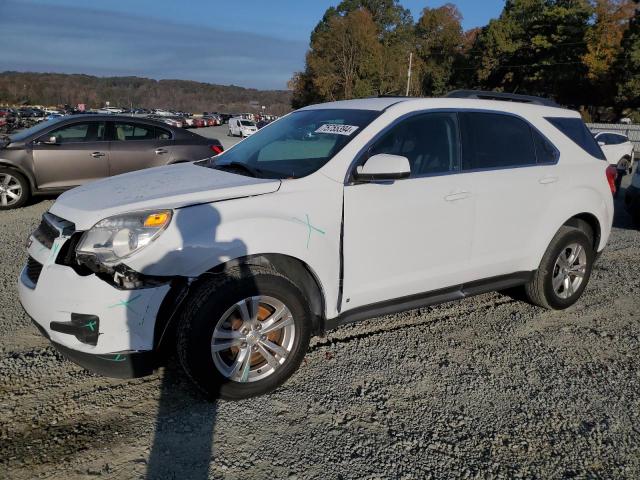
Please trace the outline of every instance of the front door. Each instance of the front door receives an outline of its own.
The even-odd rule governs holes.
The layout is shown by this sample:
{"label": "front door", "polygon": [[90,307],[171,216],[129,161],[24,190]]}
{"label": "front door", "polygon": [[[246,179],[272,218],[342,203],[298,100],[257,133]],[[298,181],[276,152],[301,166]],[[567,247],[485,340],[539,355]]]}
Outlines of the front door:
{"label": "front door", "polygon": [[403,120],[378,139],[368,151],[368,156],[381,153],[387,153],[408,157],[412,173],[409,178],[392,182],[350,183],[344,188],[344,240],[343,247],[344,269],[342,311],[358,307],[462,284],[468,275],[468,264],[474,228],[474,197],[468,175],[460,173],[460,158],[457,114],[453,113],[425,113]]}
{"label": "front door", "polygon": [[32,147],[36,180],[38,188],[62,189],[79,185],[108,176],[109,172],[109,157],[108,142],[105,138],[105,122],[93,121],[80,121],[49,132],[41,138],[34,142]]}

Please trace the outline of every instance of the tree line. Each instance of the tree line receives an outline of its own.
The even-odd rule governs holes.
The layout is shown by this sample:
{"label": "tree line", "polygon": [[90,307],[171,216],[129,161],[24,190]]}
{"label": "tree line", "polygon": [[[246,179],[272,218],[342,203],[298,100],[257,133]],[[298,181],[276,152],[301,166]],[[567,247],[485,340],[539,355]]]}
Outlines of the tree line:
{"label": "tree line", "polygon": [[17,105],[27,104],[48,106],[86,104],[88,108],[103,107],[107,101],[112,106],[143,108],[162,108],[192,112],[215,111],[237,113],[259,111],[264,104],[268,113],[281,115],[290,111],[290,92],[283,90],[264,91],[233,86],[226,86],[183,80],[158,80],[136,77],[98,77],[87,75],[73,74],[3,72],[0,75],[0,104]]}
{"label": "tree line", "polygon": [[454,89],[471,88],[550,97],[564,105],[580,109],[587,119],[605,120],[625,114],[639,115],[628,110],[640,107],[640,21],[639,0],[507,0],[499,17],[490,21],[486,26],[465,31],[462,26],[462,15],[456,6],[450,3],[436,8],[425,7],[417,20],[396,0],[343,0],[338,6],[329,8],[311,34],[304,70],[295,74],[289,83],[294,108],[318,102],[382,95],[402,95],[406,93],[409,56],[412,56],[412,77],[408,89],[410,96],[440,96]]}

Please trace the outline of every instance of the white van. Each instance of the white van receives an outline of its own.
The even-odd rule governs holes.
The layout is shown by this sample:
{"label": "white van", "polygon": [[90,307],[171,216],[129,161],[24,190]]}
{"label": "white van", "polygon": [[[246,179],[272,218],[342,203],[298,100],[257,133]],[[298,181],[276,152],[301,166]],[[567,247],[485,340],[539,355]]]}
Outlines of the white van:
{"label": "white van", "polygon": [[240,118],[233,118],[229,120],[229,136],[236,136],[247,137],[253,134],[258,130],[256,124],[252,121]]}

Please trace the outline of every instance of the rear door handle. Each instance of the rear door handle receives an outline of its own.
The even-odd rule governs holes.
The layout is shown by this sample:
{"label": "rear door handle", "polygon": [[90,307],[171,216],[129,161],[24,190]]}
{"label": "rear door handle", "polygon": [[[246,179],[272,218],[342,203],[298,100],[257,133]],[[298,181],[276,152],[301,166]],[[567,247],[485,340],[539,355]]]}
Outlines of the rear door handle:
{"label": "rear door handle", "polygon": [[168,153],[167,149],[159,148],[155,150],[155,154],[159,155],[163,154]]}
{"label": "rear door handle", "polygon": [[471,196],[471,193],[466,191],[459,191],[461,192],[456,192],[445,196],[444,199],[449,202],[457,201],[460,200],[468,198]]}
{"label": "rear door handle", "polygon": [[540,179],[539,182],[541,184],[548,184],[555,183],[558,181],[558,177],[551,176],[547,176]]}
{"label": "rear door handle", "polygon": [[95,152],[91,153],[91,156],[95,158],[101,157],[105,156],[105,153],[101,152]]}

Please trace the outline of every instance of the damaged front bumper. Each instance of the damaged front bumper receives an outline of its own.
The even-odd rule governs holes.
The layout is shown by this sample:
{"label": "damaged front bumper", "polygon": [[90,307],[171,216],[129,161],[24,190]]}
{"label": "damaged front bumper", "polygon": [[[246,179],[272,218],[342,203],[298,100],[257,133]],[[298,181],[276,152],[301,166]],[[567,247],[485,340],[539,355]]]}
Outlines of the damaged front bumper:
{"label": "damaged front bumper", "polygon": [[61,228],[58,235],[50,243],[37,234],[30,238],[29,261],[22,271],[18,283],[19,298],[24,309],[41,331],[66,357],[88,369],[104,375],[122,378],[151,374],[156,319],[163,300],[171,288],[169,282],[148,287],[129,290],[118,288],[93,274],[81,275],[69,266],[55,263],[69,237]]}

